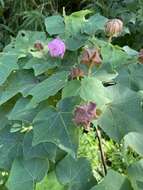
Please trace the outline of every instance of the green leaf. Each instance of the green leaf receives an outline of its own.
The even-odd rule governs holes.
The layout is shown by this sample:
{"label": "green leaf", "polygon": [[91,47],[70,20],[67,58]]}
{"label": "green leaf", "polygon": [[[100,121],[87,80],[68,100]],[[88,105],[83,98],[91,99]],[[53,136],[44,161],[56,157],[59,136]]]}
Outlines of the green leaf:
{"label": "green leaf", "polygon": [[119,84],[123,85],[132,89],[136,91],[143,90],[143,82],[142,84],[143,78],[143,74],[142,76],[143,70],[143,65],[141,64],[131,64],[130,66],[125,69],[120,71],[119,75],[116,80]]}
{"label": "green leaf", "polygon": [[34,87],[36,83],[35,84],[35,79],[32,72],[31,71],[27,71],[23,70],[22,71],[18,71],[11,74],[11,75],[8,79],[4,84],[4,85],[0,87],[0,105],[1,105],[19,93],[20,93],[24,96],[27,96],[29,91]]}
{"label": "green leaf", "polygon": [[108,20],[106,17],[102,16],[98,13],[92,16],[88,19],[86,24],[85,25],[83,29],[83,32],[89,35],[95,35],[95,33],[99,30],[100,30],[104,31],[105,29],[105,24]]}
{"label": "green leaf", "polygon": [[135,131],[141,133],[143,133],[142,125],[143,121],[143,112],[141,104],[141,99],[140,95],[133,91],[125,87],[118,85],[106,88],[108,89],[108,95],[110,96],[111,102],[107,104],[106,108],[102,114],[98,121],[98,123],[103,130],[108,134],[110,138],[112,138],[117,141],[120,141],[127,133]]}
{"label": "green leaf", "polygon": [[29,31],[20,31],[17,36],[16,39],[13,40],[4,50],[4,52],[8,52],[18,55],[18,58],[25,57],[30,53],[31,53],[31,51],[34,47],[35,42],[40,41],[41,43],[45,43],[46,39],[46,35],[45,32]]}
{"label": "green leaf", "polygon": [[13,55],[9,53],[5,53],[1,56],[0,57],[0,85],[2,85],[6,80],[12,71],[13,71],[18,69],[17,60],[18,62],[18,57],[17,55]]}
{"label": "green leaf", "polygon": [[82,28],[86,22],[85,17],[88,14],[92,12],[88,10],[83,10],[81,11],[75,12],[68,16],[63,17],[65,18],[65,28],[66,36],[75,36],[78,34],[76,33],[81,33]]}
{"label": "green leaf", "polygon": [[77,189],[80,190],[85,190],[89,189],[94,185],[96,184],[96,180],[97,179],[93,178],[91,167],[88,161],[84,158],[80,158],[76,160],[69,156],[67,156],[61,161],[60,161],[56,167],[56,173],[57,177],[61,184],[69,186],[68,187],[68,189],[73,190]]}
{"label": "green leaf", "polygon": [[12,167],[9,178],[8,177],[7,185],[8,189],[13,190],[34,190],[35,188],[35,184],[36,182],[40,182],[44,177],[46,174],[48,170],[48,161],[43,159],[33,159],[25,161],[25,160],[20,159],[16,159],[13,164]]}
{"label": "green leaf", "polygon": [[80,96],[83,100],[87,101],[91,101],[96,103],[98,105],[96,106],[101,106],[109,102],[109,98],[106,95],[106,89],[103,85],[101,81],[98,80],[94,77],[84,77],[86,78],[82,79],[81,83]]}
{"label": "green leaf", "polygon": [[29,69],[33,68],[35,76],[37,76],[43,73],[48,71],[50,69],[55,68],[55,67],[60,65],[59,62],[59,60],[52,58],[49,56],[50,57],[43,58],[39,58],[33,57],[28,61],[24,67],[24,69]]}
{"label": "green leaf", "polygon": [[7,114],[8,119],[11,120],[17,120],[22,121],[29,122],[31,123],[36,115],[38,111],[38,109],[26,109],[27,105],[30,103],[30,99],[28,98],[22,98],[18,99],[12,110]]}
{"label": "green leaf", "polygon": [[128,180],[125,176],[118,173],[112,170],[109,170],[107,174],[101,183],[91,189],[92,190],[113,190],[111,189],[116,190],[132,190],[132,188],[130,182]]}
{"label": "green leaf", "polygon": [[75,157],[77,149],[78,143],[78,129],[73,123],[73,117],[72,112],[74,108],[74,106],[80,101],[76,98],[67,98],[60,102],[56,109],[52,107],[46,108],[40,111],[39,113],[34,120],[34,135],[33,144],[35,145],[40,143],[49,142],[56,144],[57,146],[63,150],[64,150],[69,153],[73,156]]}
{"label": "green leaf", "polygon": [[76,50],[84,45],[88,38],[89,37],[81,33],[82,32],[82,28],[83,28],[86,22],[85,17],[88,14],[92,12],[88,10],[81,10],[83,11],[76,12],[71,14],[71,15],[63,17],[65,18],[65,42],[67,49],[71,50],[73,50],[71,51]]}
{"label": "green leaf", "polygon": [[6,170],[10,169],[13,161],[15,158],[15,157],[19,155],[20,146],[21,146],[23,138],[23,135],[18,133],[10,133],[10,129],[11,128],[8,127],[4,128],[4,129],[0,131],[0,168],[2,168]]}
{"label": "green leaf", "polygon": [[116,46],[112,46],[111,44],[107,43],[108,44],[104,44],[101,48],[101,53],[103,60],[103,64],[111,65],[110,66],[112,71],[113,69],[113,71],[120,68],[124,65],[126,65],[134,61],[133,60],[125,51],[123,51],[120,47]]}
{"label": "green leaf", "polygon": [[40,184],[39,182],[36,187],[36,190],[51,190],[49,189],[54,190],[66,190],[66,188],[58,182],[55,172],[51,172],[44,178],[43,182],[42,180]]}
{"label": "green leaf", "polygon": [[66,37],[65,42],[67,49],[71,51],[75,51],[79,49],[80,48],[85,45],[85,44],[88,39],[89,38],[85,35],[81,35],[81,33],[80,33],[75,36]]}
{"label": "green leaf", "polygon": [[127,171],[128,173],[128,175],[131,181],[132,185],[134,189],[135,190],[142,190],[143,188],[143,159],[141,159],[141,160],[134,163],[130,165]]}
{"label": "green leaf", "polygon": [[45,24],[47,32],[51,35],[60,34],[64,33],[65,27],[64,21],[63,17],[62,17],[58,15],[54,16],[51,16],[46,18],[45,20]]}
{"label": "green leaf", "polygon": [[142,147],[143,143],[143,133],[131,132],[125,136],[124,139],[125,145],[130,147],[135,151],[142,156],[143,154],[143,145]]}
{"label": "green leaf", "polygon": [[29,104],[29,108],[32,107],[36,107],[37,105],[38,104],[44,100],[48,99],[49,97],[54,95],[60,90],[63,88],[67,80],[68,72],[62,71],[64,72],[61,72],[54,74],[40,83],[35,86],[29,93],[29,95],[32,95],[32,98],[30,103]]}
{"label": "green leaf", "polygon": [[11,109],[11,107],[10,102],[4,105],[0,106],[0,131],[2,129],[7,125],[8,125],[9,122],[7,116],[9,112]]}
{"label": "green leaf", "polygon": [[23,145],[23,151],[24,157],[25,159],[40,158],[45,158],[45,159],[47,158],[52,161],[55,162],[56,157],[57,149],[56,145],[51,143],[42,143],[35,146],[32,146],[33,134],[33,132],[29,132],[31,133],[27,133],[24,138]]}
{"label": "green leaf", "polygon": [[63,98],[74,96],[78,96],[80,94],[81,82],[77,80],[74,80],[67,82],[63,90],[62,95]]}
{"label": "green leaf", "polygon": [[103,85],[101,81],[100,81],[94,77],[86,77],[80,81],[77,80],[69,81],[66,85],[63,90],[63,92],[62,96],[65,97],[77,96],[79,95],[83,100],[87,101],[91,101],[96,103],[98,107],[99,107],[109,102],[110,102],[110,100],[107,96],[106,93],[106,89]]}

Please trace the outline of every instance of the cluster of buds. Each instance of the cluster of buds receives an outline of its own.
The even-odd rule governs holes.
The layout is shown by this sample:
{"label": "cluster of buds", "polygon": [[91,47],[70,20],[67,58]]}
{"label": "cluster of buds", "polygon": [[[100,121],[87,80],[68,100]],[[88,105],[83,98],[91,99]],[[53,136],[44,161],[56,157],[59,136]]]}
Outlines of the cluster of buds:
{"label": "cluster of buds", "polygon": [[74,112],[74,120],[77,125],[82,125],[86,131],[89,131],[90,129],[90,125],[92,120],[96,119],[96,104],[92,102],[88,103],[83,105],[77,106]]}
{"label": "cluster of buds", "polygon": [[72,68],[71,72],[70,73],[69,79],[73,80],[73,79],[81,77],[85,76],[84,75],[83,69],[82,71],[79,67],[75,67],[77,68]]}
{"label": "cluster of buds", "polygon": [[111,19],[108,21],[107,22],[105,26],[105,31],[107,35],[107,36],[112,37],[116,37],[117,36],[122,32],[123,28],[123,22],[119,19]]}
{"label": "cluster of buds", "polygon": [[96,65],[100,65],[102,61],[100,55],[99,50],[96,48],[90,49],[92,48],[85,48],[82,54],[81,63],[84,64],[88,65],[89,67],[91,64]]}
{"label": "cluster of buds", "polygon": [[139,62],[143,64],[143,49],[141,49],[139,53],[138,58]]}

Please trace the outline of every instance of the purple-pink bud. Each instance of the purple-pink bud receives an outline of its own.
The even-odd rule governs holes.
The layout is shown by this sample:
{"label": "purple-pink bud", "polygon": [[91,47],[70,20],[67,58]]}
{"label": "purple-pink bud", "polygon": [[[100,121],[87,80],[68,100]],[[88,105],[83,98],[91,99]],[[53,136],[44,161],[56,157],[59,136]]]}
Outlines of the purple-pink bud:
{"label": "purple-pink bud", "polygon": [[52,57],[59,57],[63,58],[65,53],[66,49],[65,43],[59,38],[57,38],[48,43],[48,46],[50,54]]}
{"label": "purple-pink bud", "polygon": [[96,104],[91,102],[87,104],[86,104],[76,107],[74,114],[74,120],[77,125],[81,125],[79,124],[83,125],[83,127],[87,130],[89,130],[91,121],[96,118]]}

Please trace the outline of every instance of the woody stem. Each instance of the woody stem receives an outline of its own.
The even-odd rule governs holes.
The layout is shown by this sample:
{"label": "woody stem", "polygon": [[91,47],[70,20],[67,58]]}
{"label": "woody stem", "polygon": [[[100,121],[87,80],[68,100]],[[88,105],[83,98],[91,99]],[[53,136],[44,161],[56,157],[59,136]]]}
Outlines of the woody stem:
{"label": "woody stem", "polygon": [[101,157],[101,161],[103,166],[104,174],[105,176],[107,173],[107,168],[105,156],[103,149],[102,143],[102,139],[100,131],[98,128],[98,125],[96,128],[97,139],[98,139],[100,153]]}

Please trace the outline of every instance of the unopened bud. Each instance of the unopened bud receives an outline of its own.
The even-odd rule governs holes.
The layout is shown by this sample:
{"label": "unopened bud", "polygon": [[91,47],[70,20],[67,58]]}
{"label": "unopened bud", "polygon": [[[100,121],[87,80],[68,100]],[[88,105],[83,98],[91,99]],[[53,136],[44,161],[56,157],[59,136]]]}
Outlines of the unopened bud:
{"label": "unopened bud", "polygon": [[79,77],[83,77],[84,75],[83,69],[82,71],[81,69],[77,67],[75,68],[74,68],[71,70],[69,78],[72,79]]}
{"label": "unopened bud", "polygon": [[119,19],[112,19],[108,21],[107,22],[105,26],[105,31],[107,35],[107,36],[112,37],[117,36],[122,32],[123,28],[123,22]]}
{"label": "unopened bud", "polygon": [[43,44],[41,42],[37,41],[34,45],[34,48],[38,51],[40,51],[44,49]]}
{"label": "unopened bud", "polygon": [[101,64],[102,61],[100,55],[99,50],[95,48],[91,49],[90,48],[86,48],[86,50],[85,48],[82,54],[81,63],[86,64],[89,66],[90,64],[94,64],[97,65]]}

